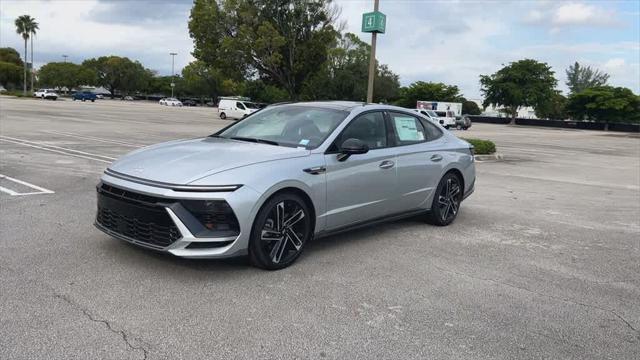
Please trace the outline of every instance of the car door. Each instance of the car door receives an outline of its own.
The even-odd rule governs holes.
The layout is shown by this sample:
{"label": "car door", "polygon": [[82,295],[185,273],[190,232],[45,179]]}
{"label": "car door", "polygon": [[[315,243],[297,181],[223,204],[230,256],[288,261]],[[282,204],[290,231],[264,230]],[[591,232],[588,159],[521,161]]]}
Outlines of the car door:
{"label": "car door", "polygon": [[[393,201],[396,183],[395,153],[394,149],[388,147],[388,133],[383,111],[374,111],[360,115],[351,121],[334,142],[325,155],[327,190],[327,205],[326,222],[328,231],[334,229],[385,216],[389,213],[389,203]],[[346,159],[341,159],[339,145],[349,138],[356,138],[366,143],[369,147],[369,151],[364,154],[352,155]]]}
{"label": "car door", "polygon": [[428,123],[428,120],[421,120],[415,116],[400,112],[388,112],[396,152],[397,182],[396,202],[391,206],[398,212],[409,211],[429,207],[426,201],[437,186],[444,164],[444,154],[442,150],[445,139],[441,131],[435,125]]}
{"label": "car door", "polygon": [[236,118],[240,118],[244,117],[246,109],[246,108],[243,103],[239,102],[235,102],[234,106],[233,117]]}

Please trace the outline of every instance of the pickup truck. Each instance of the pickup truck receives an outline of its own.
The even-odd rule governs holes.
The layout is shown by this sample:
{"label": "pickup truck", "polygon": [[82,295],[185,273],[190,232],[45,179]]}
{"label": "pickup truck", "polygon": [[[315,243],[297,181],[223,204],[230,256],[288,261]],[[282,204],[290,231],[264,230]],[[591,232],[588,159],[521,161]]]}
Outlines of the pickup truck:
{"label": "pickup truck", "polygon": [[84,102],[84,101],[89,100],[94,103],[98,96],[94,93],[87,91],[79,91],[75,93],[72,96],[73,101],[80,100]]}

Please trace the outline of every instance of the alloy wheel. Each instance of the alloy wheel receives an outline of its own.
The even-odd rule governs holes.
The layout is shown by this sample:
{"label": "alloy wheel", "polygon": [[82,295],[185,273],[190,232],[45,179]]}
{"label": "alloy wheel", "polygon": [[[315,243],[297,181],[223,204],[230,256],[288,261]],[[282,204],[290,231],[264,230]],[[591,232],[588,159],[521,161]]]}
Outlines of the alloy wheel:
{"label": "alloy wheel", "polygon": [[447,179],[438,196],[438,206],[439,206],[441,221],[446,222],[455,217],[459,209],[461,193],[459,180],[454,176],[452,176]]}
{"label": "alloy wheel", "polygon": [[275,205],[268,215],[263,225],[260,235],[260,242],[263,252],[269,259],[274,264],[286,263],[296,256],[303,246],[309,231],[310,221],[304,209],[298,202],[291,200],[282,200]]}

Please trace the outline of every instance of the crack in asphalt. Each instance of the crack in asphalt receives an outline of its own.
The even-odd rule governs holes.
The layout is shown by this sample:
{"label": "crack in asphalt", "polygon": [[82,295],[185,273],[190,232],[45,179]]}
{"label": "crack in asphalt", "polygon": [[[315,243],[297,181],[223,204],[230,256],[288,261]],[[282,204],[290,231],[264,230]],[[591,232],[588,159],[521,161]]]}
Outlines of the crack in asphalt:
{"label": "crack in asphalt", "polygon": [[138,350],[142,351],[144,360],[148,359],[148,350],[143,346],[137,346],[133,345],[129,339],[129,335],[123,330],[118,330],[112,327],[111,323],[108,320],[96,318],[90,311],[84,308],[66,296],[60,294],[54,293],[54,297],[61,299],[72,306],[81,310],[84,315],[93,322],[102,323],[106,326],[109,331],[120,336],[129,348],[133,350]]}
{"label": "crack in asphalt", "polygon": [[[66,296],[58,293],[51,287],[47,284],[42,283],[34,279],[26,278],[27,280],[52,292],[54,297],[64,301],[73,307],[79,309],[91,321],[105,324],[105,325],[109,331],[120,336],[126,344],[129,349],[142,351],[144,360],[148,359],[149,350],[148,350],[143,346],[134,346],[129,339],[129,335],[123,330],[118,330],[114,329],[109,321],[103,319],[99,319],[94,316],[89,311]],[[0,264],[0,270],[7,270],[13,273],[18,274],[16,270],[4,264]],[[137,337],[136,340],[142,343],[147,343]]]}
{"label": "crack in asphalt", "polygon": [[640,330],[636,329],[630,322],[614,310],[590,304],[583,303],[566,298],[551,295],[538,292],[522,287],[507,283],[502,282],[492,279],[478,277],[445,268],[436,265],[432,265],[437,269],[441,271],[478,280],[494,283],[496,284],[513,288],[528,292],[532,294],[576,305],[599,310],[612,314],[626,325],[630,329],[635,333],[635,337],[640,341]]}

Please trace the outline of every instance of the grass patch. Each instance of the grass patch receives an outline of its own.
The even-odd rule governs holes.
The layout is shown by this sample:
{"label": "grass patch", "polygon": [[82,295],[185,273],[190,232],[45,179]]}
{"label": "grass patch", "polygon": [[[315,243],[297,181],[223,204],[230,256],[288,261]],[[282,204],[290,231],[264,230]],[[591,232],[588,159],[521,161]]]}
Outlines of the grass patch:
{"label": "grass patch", "polygon": [[[12,96],[19,97],[25,97],[22,90],[6,90],[8,91],[1,92],[0,95]],[[32,93],[28,91],[26,97],[30,97],[32,94]]]}
{"label": "grass patch", "polygon": [[474,146],[474,150],[476,155],[481,155],[492,154],[496,152],[496,146],[492,141],[488,140],[479,139],[471,138],[461,138]]}

